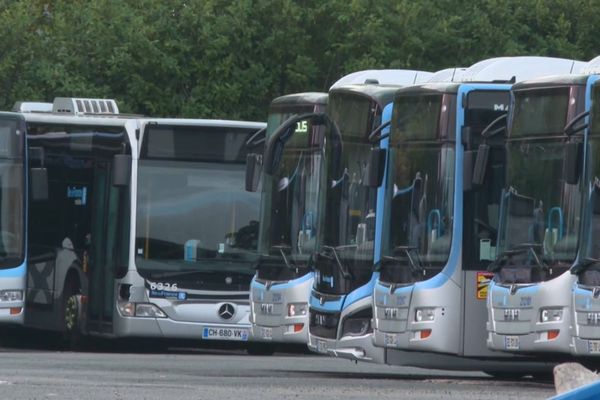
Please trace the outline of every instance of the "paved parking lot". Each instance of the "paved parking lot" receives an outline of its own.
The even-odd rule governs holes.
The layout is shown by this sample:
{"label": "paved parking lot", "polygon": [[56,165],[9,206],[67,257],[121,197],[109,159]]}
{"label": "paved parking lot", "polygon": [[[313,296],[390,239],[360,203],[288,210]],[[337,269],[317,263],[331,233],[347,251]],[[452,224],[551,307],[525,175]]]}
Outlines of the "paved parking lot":
{"label": "paved parking lot", "polygon": [[257,399],[362,399],[544,399],[554,394],[552,384],[529,379],[510,381],[493,379],[482,373],[466,373],[364,364],[306,354],[277,354],[273,356],[248,356],[242,350],[198,349],[173,349],[156,353],[148,352],[129,352],[127,348],[118,348],[118,352],[105,349],[101,352],[82,353],[64,352],[53,349],[41,349],[39,345],[0,349],[0,398],[12,399],[209,399],[213,400],[240,399],[246,400]]}

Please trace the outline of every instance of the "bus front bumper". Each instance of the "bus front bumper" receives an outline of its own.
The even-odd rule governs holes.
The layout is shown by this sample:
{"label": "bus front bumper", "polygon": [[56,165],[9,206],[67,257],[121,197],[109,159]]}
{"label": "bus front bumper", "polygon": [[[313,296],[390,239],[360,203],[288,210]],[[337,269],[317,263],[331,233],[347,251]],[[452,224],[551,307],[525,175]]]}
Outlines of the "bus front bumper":
{"label": "bus front bumper", "polygon": [[338,340],[322,338],[309,334],[308,348],[313,352],[354,361],[362,361],[383,364],[385,361],[385,350],[374,346],[372,333],[361,336],[347,336],[343,337]]}

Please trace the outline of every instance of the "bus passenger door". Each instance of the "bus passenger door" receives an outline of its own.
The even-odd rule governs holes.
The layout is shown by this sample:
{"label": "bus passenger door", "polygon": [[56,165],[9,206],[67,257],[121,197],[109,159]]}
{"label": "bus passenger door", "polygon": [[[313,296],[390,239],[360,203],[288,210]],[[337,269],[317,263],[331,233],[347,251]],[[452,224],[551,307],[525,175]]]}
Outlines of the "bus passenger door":
{"label": "bus passenger door", "polygon": [[119,191],[120,189],[111,185],[110,172],[110,164],[104,160],[96,163],[94,174],[91,246],[90,245],[89,286],[88,319],[88,330],[95,333],[106,334],[112,334],[114,301],[114,278],[116,238],[118,221]]}

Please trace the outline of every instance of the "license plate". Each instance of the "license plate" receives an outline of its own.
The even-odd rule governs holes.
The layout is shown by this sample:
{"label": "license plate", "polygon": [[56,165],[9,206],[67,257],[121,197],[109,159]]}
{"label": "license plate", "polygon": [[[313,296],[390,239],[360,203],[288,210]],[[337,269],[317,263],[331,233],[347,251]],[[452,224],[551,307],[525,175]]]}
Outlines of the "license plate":
{"label": "license plate", "polygon": [[272,328],[267,328],[263,327],[262,329],[261,327],[261,337],[266,340],[271,340],[272,338]]}
{"label": "license plate", "polygon": [[319,340],[317,340],[316,344],[317,352],[320,353],[327,353],[327,342]]}
{"label": "license plate", "polygon": [[519,345],[519,337],[517,336],[506,336],[504,339],[505,349],[508,350],[518,350],[520,346]]}
{"label": "license plate", "polygon": [[249,330],[241,328],[232,328],[210,327],[205,327],[203,330],[202,337],[203,339],[216,340],[244,341],[247,341],[249,336]]}
{"label": "license plate", "polygon": [[387,347],[397,347],[398,345],[398,335],[394,334],[385,334],[384,339],[384,345]]}
{"label": "license plate", "polygon": [[588,349],[589,353],[594,354],[600,354],[600,340],[588,340]]}

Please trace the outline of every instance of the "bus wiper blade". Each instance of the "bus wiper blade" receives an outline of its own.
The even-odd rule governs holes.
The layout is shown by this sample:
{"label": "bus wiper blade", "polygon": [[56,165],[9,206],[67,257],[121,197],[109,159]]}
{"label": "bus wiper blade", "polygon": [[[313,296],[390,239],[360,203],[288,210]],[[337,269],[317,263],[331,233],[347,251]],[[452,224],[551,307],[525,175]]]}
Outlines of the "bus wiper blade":
{"label": "bus wiper blade", "polygon": [[278,250],[283,260],[286,267],[291,270],[295,270],[298,268],[297,267],[291,264],[285,254],[284,250],[289,249],[287,250],[291,250],[291,247],[286,245],[277,245],[275,246],[271,246],[271,250],[272,249]]}
{"label": "bus wiper blade", "polygon": [[401,251],[405,253],[407,258],[408,258],[410,267],[413,272],[420,272],[424,271],[424,267],[421,265],[419,257],[417,252],[417,259],[418,263],[415,263],[415,262],[411,254],[411,251],[419,249],[415,246],[405,245],[407,246],[397,246],[393,248],[392,252],[394,253],[397,251]]}
{"label": "bus wiper blade", "polygon": [[573,266],[572,271],[572,272],[576,274],[583,270],[584,270],[591,266],[595,264],[600,263],[600,259],[593,258],[589,257],[586,257]]}
{"label": "bus wiper blade", "polygon": [[[336,247],[330,246],[323,246],[323,249],[330,250],[333,255],[336,262],[336,264],[342,275],[345,279],[349,279],[351,278],[351,274],[346,269],[339,257]],[[341,246],[344,247],[348,247],[346,246]]]}
{"label": "bus wiper blade", "polygon": [[514,256],[518,254],[526,253],[530,252],[532,254],[533,258],[538,266],[546,270],[550,269],[546,264],[541,261],[535,249],[538,249],[542,247],[542,245],[538,243],[521,243],[513,248],[503,251],[498,258],[496,262],[494,262],[489,266],[488,270],[493,271],[499,270],[500,266],[499,260],[506,259],[510,260]]}

